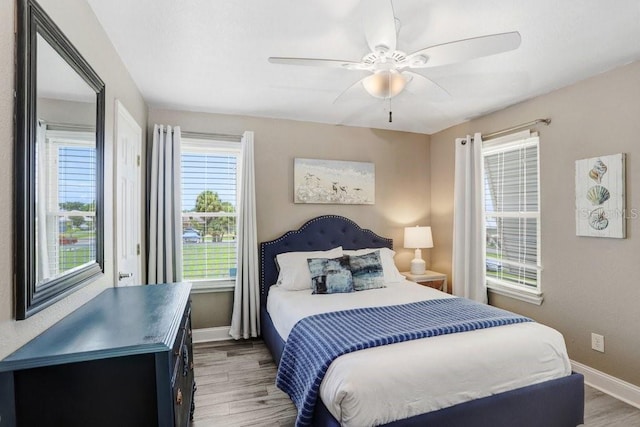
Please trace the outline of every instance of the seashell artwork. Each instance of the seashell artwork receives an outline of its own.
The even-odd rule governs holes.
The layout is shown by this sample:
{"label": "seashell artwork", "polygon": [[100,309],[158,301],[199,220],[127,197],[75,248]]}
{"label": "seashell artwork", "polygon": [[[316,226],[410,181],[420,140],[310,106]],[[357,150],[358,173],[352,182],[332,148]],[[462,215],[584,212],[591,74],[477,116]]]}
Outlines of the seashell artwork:
{"label": "seashell artwork", "polygon": [[601,205],[605,202],[610,199],[610,194],[609,190],[605,187],[600,185],[591,186],[587,192],[586,198],[590,201],[592,205],[597,206]]}
{"label": "seashell artwork", "polygon": [[589,224],[593,229],[598,231],[606,229],[608,227],[609,223],[605,210],[602,208],[598,208],[589,213]]}
{"label": "seashell artwork", "polygon": [[580,236],[610,238],[626,238],[626,226],[629,216],[626,210],[625,171],[625,153],[607,155],[601,155],[575,161],[575,213],[576,235]]}
{"label": "seashell artwork", "polygon": [[597,159],[592,168],[589,172],[589,177],[598,183],[602,183],[602,177],[604,176],[608,169],[606,165],[601,159]]}

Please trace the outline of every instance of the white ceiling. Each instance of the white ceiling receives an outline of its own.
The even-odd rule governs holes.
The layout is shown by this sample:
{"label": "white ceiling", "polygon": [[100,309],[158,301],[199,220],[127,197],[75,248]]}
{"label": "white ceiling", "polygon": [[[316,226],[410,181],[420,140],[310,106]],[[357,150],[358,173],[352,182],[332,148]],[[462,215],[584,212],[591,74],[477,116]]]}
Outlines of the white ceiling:
{"label": "white ceiling", "polygon": [[430,134],[451,126],[570,84],[630,62],[640,59],[640,1],[631,0],[393,0],[394,12],[400,23],[397,48],[408,53],[433,45],[476,36],[513,31],[521,32],[522,44],[517,50],[475,60],[419,71],[447,90],[451,96],[445,99],[409,84],[403,93],[392,99],[393,123],[388,122],[389,102],[371,97],[359,88],[350,90],[333,103],[342,92],[368,73],[360,71],[271,64],[266,61],[269,56],[304,57],[359,61],[369,52],[362,28],[359,0],[108,0],[88,0],[147,102],[154,107],[296,120],[416,132]]}

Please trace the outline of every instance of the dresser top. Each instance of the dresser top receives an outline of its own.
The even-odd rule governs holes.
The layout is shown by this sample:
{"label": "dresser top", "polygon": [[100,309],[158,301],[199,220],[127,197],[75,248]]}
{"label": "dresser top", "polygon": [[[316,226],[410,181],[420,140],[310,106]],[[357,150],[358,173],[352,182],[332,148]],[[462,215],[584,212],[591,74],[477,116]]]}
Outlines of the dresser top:
{"label": "dresser top", "polygon": [[175,339],[189,298],[191,285],[187,283],[168,284],[124,287],[107,289],[49,328],[0,362],[0,372],[60,364],[93,360],[134,354],[153,353],[170,350]]}

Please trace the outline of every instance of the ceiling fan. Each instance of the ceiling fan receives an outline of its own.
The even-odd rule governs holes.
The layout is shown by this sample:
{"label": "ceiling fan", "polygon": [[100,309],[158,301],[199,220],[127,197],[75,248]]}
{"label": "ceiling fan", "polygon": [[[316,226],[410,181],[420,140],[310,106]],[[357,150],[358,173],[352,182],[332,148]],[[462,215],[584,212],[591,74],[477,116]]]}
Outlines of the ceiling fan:
{"label": "ceiling fan", "polygon": [[519,32],[509,32],[482,36],[449,42],[424,48],[409,54],[396,49],[398,27],[391,0],[362,0],[364,8],[363,24],[367,43],[371,51],[364,56],[360,62],[329,59],[283,57],[268,57],[269,63],[340,68],[351,70],[368,71],[372,73],[359,81],[354,86],[361,84],[370,95],[383,99],[390,99],[401,93],[412,80],[422,80],[432,84],[436,84],[426,77],[410,70],[434,67],[456,63],[513,50],[519,47],[521,40]]}

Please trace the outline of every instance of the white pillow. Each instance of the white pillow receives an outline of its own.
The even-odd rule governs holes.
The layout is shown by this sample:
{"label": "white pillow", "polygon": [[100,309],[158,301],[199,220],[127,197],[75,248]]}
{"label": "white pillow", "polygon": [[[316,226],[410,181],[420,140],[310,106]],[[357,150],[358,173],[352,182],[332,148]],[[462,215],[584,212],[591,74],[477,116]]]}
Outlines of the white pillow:
{"label": "white pillow", "polygon": [[384,282],[387,283],[400,282],[405,280],[405,277],[400,274],[394,262],[395,251],[385,247],[381,248],[367,248],[355,250],[343,250],[344,255],[351,255],[358,256],[367,254],[376,251],[380,251],[380,258],[383,271]]}
{"label": "white pillow", "polygon": [[303,290],[312,288],[311,277],[308,264],[306,259],[313,258],[337,258],[343,256],[343,251],[341,246],[325,251],[295,252],[280,253],[276,257],[276,261],[279,267],[279,274],[277,284],[287,290]]}

